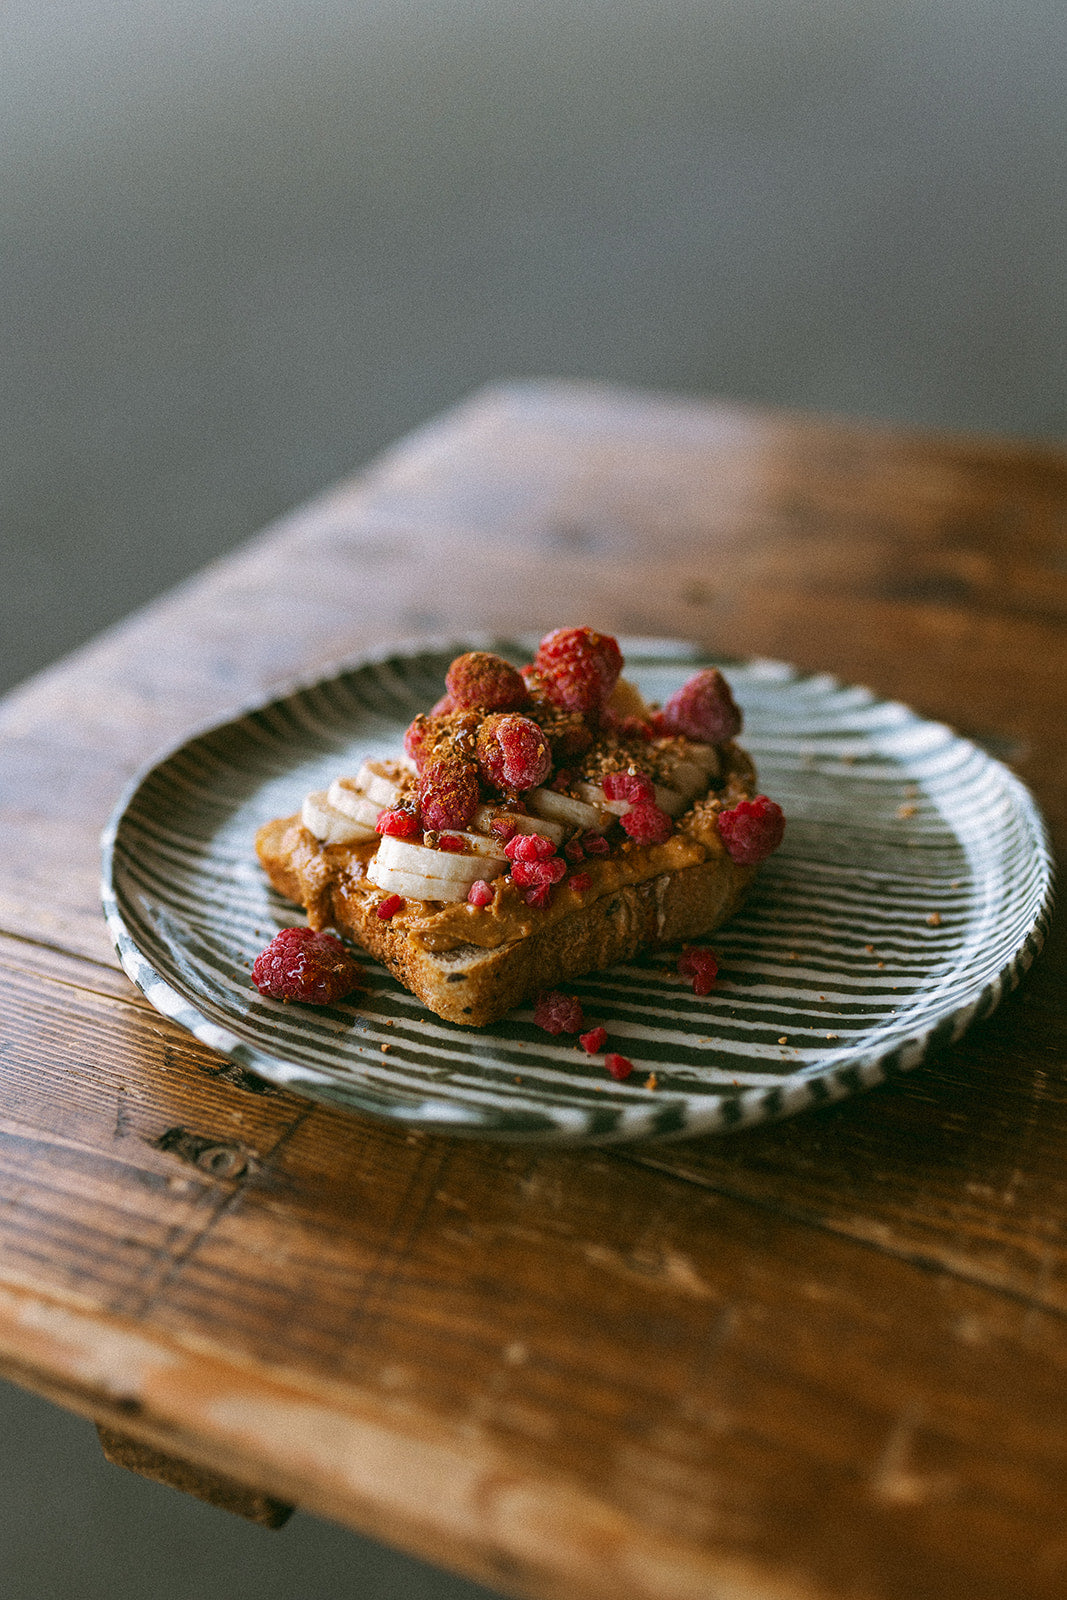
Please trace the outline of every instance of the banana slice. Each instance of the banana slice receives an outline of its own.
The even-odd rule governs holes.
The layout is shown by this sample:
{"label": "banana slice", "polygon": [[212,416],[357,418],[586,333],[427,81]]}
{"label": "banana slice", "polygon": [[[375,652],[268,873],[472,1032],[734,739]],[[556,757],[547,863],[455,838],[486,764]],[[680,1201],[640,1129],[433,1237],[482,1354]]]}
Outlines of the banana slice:
{"label": "banana slice", "polygon": [[368,799],[385,808],[393,808],[401,800],[405,786],[402,780],[407,769],[398,761],[384,760],[369,760],[364,762],[354,782],[355,788],[362,791]]}
{"label": "banana slice", "polygon": [[654,798],[657,806],[669,816],[673,818],[682,814],[688,807],[688,800],[673,787],[662,785],[656,785]]}
{"label": "banana slice", "polygon": [[607,702],[609,709],[621,717],[635,717],[646,722],[651,714],[651,710],[637,687],[625,678],[619,678]]}
{"label": "banana slice", "polygon": [[567,826],[593,830],[603,832],[613,819],[607,811],[601,790],[601,801],[595,805],[583,799],[576,799],[545,788],[538,788],[530,791],[525,797],[526,804],[537,815]]}
{"label": "banana slice", "polygon": [[503,853],[492,857],[440,850],[386,834],[382,841],[375,859],[379,866],[416,876],[469,885],[486,874],[488,861],[504,861]]}
{"label": "banana slice", "polygon": [[669,770],[670,787],[678,792],[685,800],[692,800],[706,791],[709,781],[709,774],[706,768],[686,759],[679,759]]}
{"label": "banana slice", "polygon": [[302,806],[301,817],[303,825],[321,842],[327,844],[346,844],[376,838],[375,829],[346,815],[331,805],[326,791],[317,791],[306,795]]}
{"label": "banana slice", "polygon": [[709,780],[720,775],[721,769],[720,755],[714,746],[696,741],[687,741],[685,753],[685,759],[698,765],[707,775]]}
{"label": "banana slice", "polygon": [[499,807],[481,806],[473,813],[472,821],[481,834],[488,835],[494,820],[506,820],[513,824],[515,833],[537,834],[550,839],[557,845],[563,840],[566,831],[563,826],[547,819],[523,813],[518,813]]}
{"label": "banana slice", "polygon": [[343,777],[334,780],[327,791],[327,800],[332,807],[346,816],[363,824],[373,830],[383,806],[373,801],[357,786],[358,780],[348,777]]}
{"label": "banana slice", "polygon": [[[368,867],[367,878],[387,893],[401,894],[405,899],[450,902],[466,900],[473,880],[463,881],[428,876],[424,874],[406,872],[383,864],[377,855]],[[490,881],[495,874],[485,872],[479,875]]]}
{"label": "banana slice", "polygon": [[501,863],[507,860],[503,842],[494,836],[473,832],[465,832],[457,830],[444,830],[451,835],[464,841],[467,853],[491,859]]}

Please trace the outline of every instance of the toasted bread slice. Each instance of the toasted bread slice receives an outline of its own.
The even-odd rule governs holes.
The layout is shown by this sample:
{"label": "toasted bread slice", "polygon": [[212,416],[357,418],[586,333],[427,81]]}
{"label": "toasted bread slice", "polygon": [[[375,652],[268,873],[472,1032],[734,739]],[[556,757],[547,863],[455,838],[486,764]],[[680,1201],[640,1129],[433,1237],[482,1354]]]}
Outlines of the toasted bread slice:
{"label": "toasted bread slice", "polygon": [[456,1023],[483,1027],[531,995],[632,957],[640,950],[705,936],[734,914],[757,869],[733,861],[714,826],[717,810],[755,793],[755,772],[746,754],[733,745],[725,783],[691,808],[665,843],[639,846],[629,839],[609,857],[581,864],[590,884],[575,890],[569,879],[557,886],[548,907],[533,909],[503,880],[498,880],[491,907],[407,900],[391,918],[377,914],[389,897],[365,876],[377,844],[324,844],[304,827],[299,816],[275,820],[261,828],[255,841],[259,859],[277,892],[305,908],[313,928],[334,927],[379,959],[438,1016]]}

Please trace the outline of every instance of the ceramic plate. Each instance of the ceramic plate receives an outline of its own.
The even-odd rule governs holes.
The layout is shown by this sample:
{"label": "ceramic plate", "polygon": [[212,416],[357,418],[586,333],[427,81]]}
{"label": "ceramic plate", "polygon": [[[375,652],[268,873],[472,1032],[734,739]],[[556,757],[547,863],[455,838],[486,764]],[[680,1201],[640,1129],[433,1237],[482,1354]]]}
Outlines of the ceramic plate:
{"label": "ceramic plate", "polygon": [[[665,952],[573,982],[589,1025],[605,1024],[612,1048],[635,1061],[633,1077],[618,1084],[568,1036],[551,1037],[534,1026],[529,1005],[489,1028],[472,1030],[441,1021],[367,957],[367,987],[349,1003],[322,1010],[263,999],[249,982],[253,958],[278,928],[304,919],[266,884],[253,852],[258,824],[298,810],[303,796],[371,756],[398,750],[408,721],[442,694],[446,666],[461,649],[492,647],[521,663],[537,642],[481,640],[400,649],[359,662],[194,737],[152,767],[128,790],[104,836],[103,900],[123,967],[154,1005],[205,1042],[276,1085],[334,1105],[439,1132],[546,1141],[619,1140],[726,1131],[848,1095],[920,1062],[931,1046],[956,1038],[1016,983],[1040,947],[1050,903],[1051,864],[1041,819],[1029,794],[1005,767],[953,731],[862,689],[765,661],[722,662],[746,717],[742,741],[757,761],[762,789],[781,803],[789,820],[783,849],[767,862],[742,913],[710,940],[720,960],[720,979],[709,997],[697,998]],[[649,699],[661,702],[707,658],[676,642],[623,641],[628,674]]]}

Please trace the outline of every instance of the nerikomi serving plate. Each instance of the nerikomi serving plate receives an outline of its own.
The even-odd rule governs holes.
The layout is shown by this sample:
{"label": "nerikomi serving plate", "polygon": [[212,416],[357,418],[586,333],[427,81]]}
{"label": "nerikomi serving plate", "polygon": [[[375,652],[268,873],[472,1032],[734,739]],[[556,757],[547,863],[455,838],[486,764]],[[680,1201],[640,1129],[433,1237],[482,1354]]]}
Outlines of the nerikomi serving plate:
{"label": "nerikomi serving plate", "polygon": [[846,1096],[920,1062],[933,1045],[956,1038],[1014,986],[1040,947],[1050,906],[1051,863],[1042,822],[1029,793],[1005,767],[951,730],[862,689],[765,661],[714,662],[673,641],[623,641],[627,676],[660,703],[700,665],[723,665],[746,718],[742,742],[757,761],[761,788],[782,804],[789,822],[783,847],[764,866],[744,910],[709,940],[721,963],[718,984],[704,999],[676,971],[676,953],[662,952],[573,982],[589,1026],[605,1025],[611,1049],[634,1060],[634,1075],[619,1084],[568,1035],[551,1036],[534,1026],[530,1004],[488,1028],[473,1030],[440,1021],[372,959],[362,958],[367,986],[346,1003],[322,1010],[264,999],[250,983],[251,962],[277,930],[304,918],[267,885],[255,857],[252,838],[261,822],[297,811],[304,795],[373,756],[398,750],[410,718],[439,698],[449,662],[465,648],[494,648],[519,662],[530,659],[537,642],[481,640],[397,650],[365,659],[192,738],[138,779],[122,799],[103,840],[103,901],[122,966],[156,1008],[261,1078],[313,1099],[436,1132],[540,1141],[607,1141],[724,1132]]}

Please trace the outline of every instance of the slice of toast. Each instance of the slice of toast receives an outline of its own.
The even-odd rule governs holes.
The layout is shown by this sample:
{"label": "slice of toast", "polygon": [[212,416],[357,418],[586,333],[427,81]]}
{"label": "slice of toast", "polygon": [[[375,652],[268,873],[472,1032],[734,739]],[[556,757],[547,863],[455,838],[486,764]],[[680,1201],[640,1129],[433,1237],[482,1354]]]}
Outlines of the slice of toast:
{"label": "slice of toast", "polygon": [[324,845],[295,816],[269,822],[256,835],[257,854],[274,888],[306,910],[312,928],[335,927],[380,960],[439,1017],[475,1027],[491,1023],[530,995],[633,957],[640,950],[703,937],[734,914],[757,870],[731,859],[714,825],[718,809],[755,793],[755,773],[747,756],[735,746],[727,783],[694,806],[665,844],[640,846],[629,841],[609,859],[584,863],[592,883],[579,893],[566,881],[556,889],[547,909],[531,909],[513,892],[498,889],[491,908],[409,901],[391,918],[377,914],[389,897],[365,876],[376,845]]}

